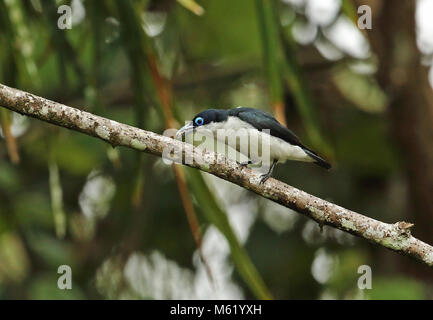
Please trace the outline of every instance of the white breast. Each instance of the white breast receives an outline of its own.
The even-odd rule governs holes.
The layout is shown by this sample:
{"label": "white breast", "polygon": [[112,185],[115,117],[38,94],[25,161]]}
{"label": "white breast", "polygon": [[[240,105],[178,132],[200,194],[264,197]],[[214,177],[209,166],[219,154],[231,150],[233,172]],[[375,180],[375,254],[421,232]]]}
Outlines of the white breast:
{"label": "white breast", "polygon": [[[237,117],[230,117],[224,122],[211,123],[203,127],[204,130],[210,130],[216,139],[228,145],[237,150],[241,153],[249,157],[253,162],[262,161],[266,163],[271,163],[275,159],[282,163],[288,160],[293,160],[310,162],[314,161],[304,151],[301,147],[293,145],[279,138],[274,137],[267,133],[259,131],[247,122],[243,121]],[[201,127],[197,128],[198,133]]]}

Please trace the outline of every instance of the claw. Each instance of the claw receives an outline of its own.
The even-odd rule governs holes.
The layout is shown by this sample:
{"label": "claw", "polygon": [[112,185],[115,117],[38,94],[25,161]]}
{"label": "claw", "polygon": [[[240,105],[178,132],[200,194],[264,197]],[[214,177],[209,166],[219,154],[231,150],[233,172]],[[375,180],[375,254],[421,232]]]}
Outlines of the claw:
{"label": "claw", "polygon": [[261,178],[260,184],[264,184],[272,175],[273,170],[278,161],[276,160],[274,160],[268,172],[267,173],[262,175]]}
{"label": "claw", "polygon": [[270,174],[265,174],[261,175],[261,177],[260,184],[264,184],[271,176]]}

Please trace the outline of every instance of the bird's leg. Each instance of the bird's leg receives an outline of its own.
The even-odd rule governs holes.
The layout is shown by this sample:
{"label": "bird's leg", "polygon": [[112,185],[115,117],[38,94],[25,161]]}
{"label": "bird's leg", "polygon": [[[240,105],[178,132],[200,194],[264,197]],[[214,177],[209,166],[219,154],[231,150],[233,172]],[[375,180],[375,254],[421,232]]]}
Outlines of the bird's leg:
{"label": "bird's leg", "polygon": [[278,160],[276,160],[274,159],[272,164],[268,172],[267,173],[262,175],[261,178],[260,184],[264,184],[266,181],[267,180],[272,176],[272,173],[276,164],[277,164]]}

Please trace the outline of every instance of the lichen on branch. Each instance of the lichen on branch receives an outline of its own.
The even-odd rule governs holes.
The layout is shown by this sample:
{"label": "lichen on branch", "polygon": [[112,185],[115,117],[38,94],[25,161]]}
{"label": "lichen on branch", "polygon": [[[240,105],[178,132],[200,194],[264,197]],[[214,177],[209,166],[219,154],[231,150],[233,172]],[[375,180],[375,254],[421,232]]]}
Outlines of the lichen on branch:
{"label": "lichen on branch", "polygon": [[[159,156],[163,156],[166,150],[173,150],[171,158],[174,162],[184,163],[189,166],[209,173],[231,182],[315,220],[320,225],[328,225],[370,241],[394,251],[412,257],[433,269],[433,247],[412,236],[409,229],[414,225],[406,222],[399,222],[392,224],[385,223],[354,212],[314,196],[272,178],[268,179],[265,184],[260,184],[261,175],[244,166],[226,158],[222,155],[200,149],[172,138],[137,128],[108,119],[71,107],[45,99],[29,93],[0,84],[0,106],[19,113],[59,126],[84,133],[110,143],[113,147],[122,146]],[[182,161],[185,157],[189,159],[186,163]]]}

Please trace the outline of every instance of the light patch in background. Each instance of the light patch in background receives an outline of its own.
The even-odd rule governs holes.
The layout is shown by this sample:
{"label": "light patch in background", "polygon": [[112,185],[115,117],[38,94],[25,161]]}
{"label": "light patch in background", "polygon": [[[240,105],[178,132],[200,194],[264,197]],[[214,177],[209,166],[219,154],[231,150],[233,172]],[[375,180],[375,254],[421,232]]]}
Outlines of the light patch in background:
{"label": "light patch in background", "polygon": [[109,44],[115,41],[119,38],[120,33],[119,28],[120,30],[120,24],[118,20],[116,18],[112,17],[108,17],[106,18],[105,19],[105,28],[107,29],[107,33],[104,40],[106,44]]}
{"label": "light patch in background", "polygon": [[334,257],[326,252],[325,248],[321,248],[316,251],[315,256],[311,268],[311,272],[315,280],[321,284],[324,284],[329,281],[333,274],[333,270],[335,270],[336,261]]}
{"label": "light patch in background", "polygon": [[346,17],[340,16],[335,23],[328,27],[323,29],[325,36],[338,48],[345,53],[355,58],[362,59],[367,59],[370,55],[370,47],[368,42],[362,34],[360,30]]}
{"label": "light patch in background", "polygon": [[300,7],[301,7],[305,6],[306,2],[306,0],[283,0],[281,1],[285,3],[299,8]]}
{"label": "light patch in background", "polygon": [[334,45],[327,40],[326,40],[321,37],[320,37],[318,38],[317,38],[314,44],[318,50],[322,55],[325,58],[332,61],[336,61],[343,58],[345,56],[344,55],[341,50],[340,50]]}
{"label": "light patch in background", "polygon": [[[350,19],[343,15],[338,16],[341,8],[341,0],[309,0],[305,1],[283,0],[283,2],[290,4],[299,12],[303,11],[308,20],[307,22],[297,22],[293,25],[292,30],[293,35],[297,42],[304,45],[308,44],[314,41],[315,46],[323,56],[327,59],[335,61],[341,59],[346,54],[359,59],[367,59],[370,55],[370,49],[368,41]],[[319,26],[326,38],[317,37],[318,33]]]}
{"label": "light patch in background", "polygon": [[302,236],[304,240],[307,244],[314,245],[321,244],[326,240],[326,236],[324,233],[320,231],[320,228],[316,222],[310,220],[305,223],[303,228],[302,231]]}
{"label": "light patch in background", "polygon": [[[232,270],[219,270],[219,266],[227,267],[228,263],[222,264],[216,264],[210,263],[216,274],[215,284],[211,284],[204,268],[200,265],[195,273],[191,270],[181,267],[175,262],[169,260],[156,250],[149,255],[145,255],[138,253],[131,254],[126,263],[124,269],[124,275],[126,282],[132,290],[131,295],[136,295],[141,298],[166,299],[242,299],[243,295],[240,288],[231,282],[231,278]],[[216,262],[211,257],[209,262]]]}
{"label": "light patch in background", "polygon": [[106,260],[98,270],[96,276],[96,286],[101,294],[112,299],[124,298],[157,299],[245,299],[241,288],[232,281],[233,267],[229,260],[230,249],[225,238],[214,226],[210,226],[203,237],[202,250],[211,268],[214,282],[211,282],[197,252],[194,255],[193,260],[196,271],[180,267],[177,263],[166,258],[161,252],[153,251],[149,256],[137,252],[131,254],[124,265],[120,263],[116,257],[112,257]]}
{"label": "light patch in background", "polygon": [[264,205],[263,212],[263,219],[268,226],[275,232],[278,234],[280,234],[286,231],[293,229],[298,217],[293,210],[289,209],[269,200],[261,199]]}
{"label": "light patch in background", "polygon": [[310,245],[317,245],[324,244],[328,240],[334,241],[342,245],[349,246],[355,244],[354,236],[351,235],[338,229],[332,228],[328,226],[323,226],[322,231],[316,221],[310,220],[305,223],[305,224],[302,230],[302,236],[305,242]]}
{"label": "light patch in background", "polygon": [[[126,282],[124,275],[123,269],[124,265],[121,258],[117,256],[112,256],[104,261],[98,269],[96,273],[95,280],[95,285],[97,290],[108,299],[135,299],[140,298],[134,291],[130,289]],[[148,296],[144,298],[152,298]]]}
{"label": "light patch in background", "polygon": [[423,54],[426,54],[423,58],[423,64],[431,66],[429,72],[429,81],[431,86],[433,87],[433,18],[433,0],[418,0],[417,3],[416,13],[417,35],[417,43],[418,47]]}
{"label": "light patch in background", "polygon": [[124,267],[124,275],[127,282],[132,289],[142,298],[165,299],[187,299],[193,296],[193,274],[190,270],[180,267],[174,262],[167,259],[158,252],[154,252],[147,256],[137,253],[130,255]]}
{"label": "light patch in background", "polygon": [[[213,283],[210,279],[197,251],[193,255],[194,270],[183,268],[174,261],[167,259],[162,253],[155,251],[148,255],[140,253],[134,253],[129,256],[124,266],[114,264],[116,257],[112,257],[106,260],[98,270],[96,278],[98,290],[104,295],[111,298],[129,297],[159,299],[245,299],[242,289],[232,280],[234,268],[230,258],[230,247],[225,238],[216,227],[210,225],[203,236],[202,251],[212,272]],[[231,225],[239,240],[243,244],[247,241],[251,228],[257,217],[257,197],[246,197],[247,193],[244,189],[208,174],[204,174],[206,182],[227,214]],[[112,280],[111,273],[116,274],[116,281]],[[127,284],[121,289],[119,283]],[[108,271],[108,266],[117,270]],[[123,273],[119,279],[119,269]]]}
{"label": "light patch in background", "polygon": [[256,220],[258,211],[257,208],[257,197],[247,197],[247,191],[243,188],[221,179],[207,173],[203,173],[204,178],[210,189],[216,197],[220,205],[227,214],[229,221],[239,240],[242,244],[246,242],[250,232],[250,229]]}
{"label": "light patch in background", "polygon": [[[12,114],[12,120],[10,129],[11,131],[12,136],[16,138],[22,136],[28,129],[29,125],[29,121],[27,117],[14,112]],[[3,131],[0,125],[0,135],[3,139],[4,137]]]}
{"label": "light patch in background", "polygon": [[420,50],[425,54],[432,54],[433,52],[433,0],[418,0],[417,3],[416,13],[417,35],[417,44]]}
{"label": "light patch in background", "polygon": [[341,0],[307,0],[306,6],[305,13],[309,20],[315,24],[322,26],[329,25],[336,17],[339,12],[341,4]]}
{"label": "light patch in background", "polygon": [[211,269],[214,283],[211,283],[205,268],[201,260],[197,251],[194,254],[193,260],[196,270],[194,281],[195,294],[201,299],[243,299],[244,297],[243,293],[240,287],[232,281],[232,276],[234,268],[229,258],[230,256],[230,249],[226,239],[215,226],[210,226],[207,230],[203,238],[202,251]]}
{"label": "light patch in background", "polygon": [[82,191],[79,196],[79,205],[84,215],[89,219],[93,220],[102,218],[106,216],[110,208],[111,201],[115,193],[116,188],[112,178],[108,176],[100,174],[98,170],[93,170],[89,175]]}
{"label": "light patch in background", "polygon": [[308,22],[300,21],[296,21],[298,22],[295,22],[292,28],[292,32],[293,36],[297,42],[303,45],[305,45],[311,43],[315,40],[317,36],[318,30],[317,26]]}
{"label": "light patch in background", "polygon": [[149,37],[155,37],[161,33],[164,29],[166,22],[167,16],[165,12],[153,12],[145,11],[142,13],[143,27],[143,28],[146,33]]}
{"label": "light patch in background", "polygon": [[81,0],[73,0],[71,4],[72,14],[72,26],[80,24],[84,19],[86,14],[86,11],[84,6]]}
{"label": "light patch in background", "polygon": [[377,65],[371,62],[357,61],[356,61],[349,64],[349,68],[353,71],[358,74],[367,75],[373,75],[377,70]]}
{"label": "light patch in background", "polygon": [[[335,23],[331,24],[339,13],[341,5],[341,0],[282,0],[282,2],[290,5],[294,8],[303,10],[310,23],[295,24],[293,28],[293,33],[296,40],[302,44],[309,44],[317,31],[314,30],[315,25],[324,26],[329,26],[323,29],[325,35],[335,46],[343,52],[355,58],[362,59],[368,58],[370,54],[370,48],[368,42],[357,27],[346,16],[340,16]],[[417,43],[420,50],[427,55],[433,54],[433,14],[433,0],[417,0],[416,16],[417,32]],[[326,59],[333,60],[337,60],[341,58],[341,53],[325,41],[318,39],[315,43],[317,48]],[[431,64],[432,57],[429,58]]]}

